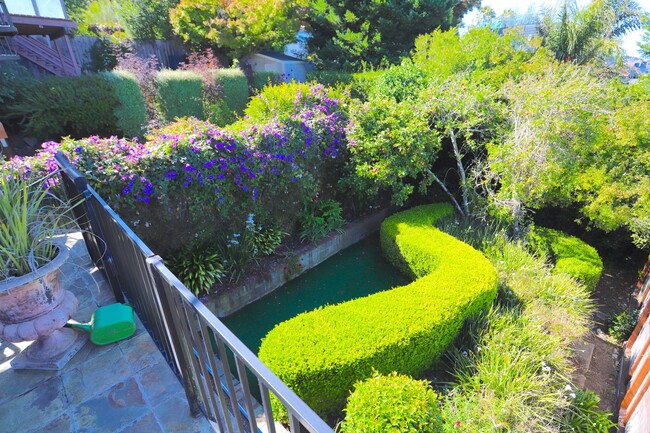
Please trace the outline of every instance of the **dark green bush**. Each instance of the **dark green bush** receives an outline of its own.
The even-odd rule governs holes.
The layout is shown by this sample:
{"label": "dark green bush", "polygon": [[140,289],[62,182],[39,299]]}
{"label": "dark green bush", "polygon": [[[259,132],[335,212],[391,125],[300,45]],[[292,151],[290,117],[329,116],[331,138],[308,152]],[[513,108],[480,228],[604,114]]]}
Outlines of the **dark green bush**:
{"label": "dark green bush", "polygon": [[330,87],[334,87],[340,84],[347,84],[353,81],[353,76],[351,73],[343,71],[325,70],[320,71],[313,71],[307,73],[307,81],[315,81],[319,83]]}
{"label": "dark green bush", "polygon": [[591,292],[595,289],[603,270],[603,263],[595,249],[578,238],[556,230],[546,228],[534,227],[529,236],[529,244],[535,253],[546,256],[554,263],[553,273],[565,273],[583,283]]}
{"label": "dark green bush", "polygon": [[268,85],[277,83],[279,75],[277,72],[265,72],[259,71],[253,73],[253,80],[252,84],[253,88],[256,92],[260,92]]}
{"label": "dark green bush", "polygon": [[190,116],[201,119],[204,117],[203,104],[203,78],[199,74],[189,71],[181,71],[163,70],[156,75],[157,101],[158,110],[162,120],[168,123],[175,119]]}
{"label": "dark green bush", "polygon": [[300,238],[303,240],[307,239],[312,242],[319,240],[327,235],[334,230],[341,232],[341,228],[345,225],[346,221],[342,216],[342,209],[340,203],[334,200],[329,199],[327,200],[316,200],[304,206],[303,211],[299,217],[299,223],[301,227]]}
{"label": "dark green bush", "polygon": [[115,109],[116,125],[120,134],[126,137],[138,137],[142,135],[143,127],[147,121],[146,105],[135,76],[130,72],[119,70],[110,72],[106,72],[102,74],[113,87],[114,94],[118,101],[118,105]]}
{"label": "dark green bush", "polygon": [[76,138],[92,135],[114,135],[117,131],[117,120],[114,113],[118,103],[111,84],[101,75],[83,75],[78,77],[64,77],[52,76],[33,83],[28,87],[19,88],[14,100],[7,108],[9,116],[22,119],[23,130],[26,135],[32,135],[41,139],[49,139],[69,135]]}
{"label": "dark green bush", "polygon": [[248,85],[246,77],[241,69],[219,69],[215,71],[215,76],[221,83],[223,87],[223,97],[229,109],[238,115],[242,115],[247,105],[249,96],[248,89]]}
{"label": "dark green bush", "polygon": [[636,326],[639,319],[637,314],[633,312],[624,311],[615,315],[611,318],[608,330],[609,335],[618,342],[621,343],[625,342],[630,336]]}
{"label": "dark green bush", "polygon": [[276,326],[262,341],[259,356],[276,374],[312,408],[323,416],[336,414],[343,406],[349,392],[357,381],[370,377],[373,369],[384,374],[394,371],[419,377],[436,362],[442,352],[458,333],[464,321],[490,306],[496,295],[497,275],[489,261],[478,251],[433,227],[434,220],[452,213],[451,206],[438,204],[418,207],[394,215],[383,222],[381,228],[382,249],[389,260],[406,274],[418,279],[411,284],[350,301],[301,314]]}
{"label": "dark green bush", "polygon": [[433,391],[427,381],[420,381],[395,373],[384,376],[377,374],[373,377],[355,385],[355,389],[348,399],[346,410],[346,417],[341,426],[341,433],[384,433],[389,432],[412,433],[428,433],[439,432],[440,416],[439,395]]}
{"label": "dark green bush", "polygon": [[216,282],[221,280],[225,275],[225,272],[222,260],[217,253],[209,251],[204,248],[198,248],[179,255],[172,260],[170,266],[175,275],[197,296],[201,293],[210,293]]}

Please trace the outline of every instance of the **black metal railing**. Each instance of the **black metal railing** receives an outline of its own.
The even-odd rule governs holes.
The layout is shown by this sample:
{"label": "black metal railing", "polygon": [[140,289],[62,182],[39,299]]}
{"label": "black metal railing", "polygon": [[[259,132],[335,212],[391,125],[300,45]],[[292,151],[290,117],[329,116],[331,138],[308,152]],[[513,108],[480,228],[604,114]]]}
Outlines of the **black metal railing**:
{"label": "black metal railing", "polygon": [[[193,415],[203,413],[211,423],[215,431],[232,433],[237,432],[276,432],[277,427],[271,407],[271,393],[285,406],[289,415],[289,428],[291,432],[300,432],[301,428],[313,433],[333,433],[332,429],[280,380],[198,299],[182,284],[164,264],[161,258],[153,253],[135,234],[72,166],[65,156],[59,153],[55,156],[62,171],[62,183],[69,198],[79,204],[73,208],[92,260],[104,275],[112,288],[118,301],[128,301],[134,308],[157,345],[183,384]],[[247,376],[248,371],[257,379],[262,402],[255,402]],[[234,361],[235,368],[231,370],[230,356]]]}

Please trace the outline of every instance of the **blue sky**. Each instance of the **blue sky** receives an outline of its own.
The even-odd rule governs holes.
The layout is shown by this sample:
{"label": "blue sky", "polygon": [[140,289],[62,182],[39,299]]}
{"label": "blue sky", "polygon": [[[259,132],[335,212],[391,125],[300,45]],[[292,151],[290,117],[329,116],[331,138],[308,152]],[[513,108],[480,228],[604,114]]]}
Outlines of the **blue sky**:
{"label": "blue sky", "polygon": [[[537,8],[548,6],[555,6],[558,2],[554,0],[482,0],[482,6],[490,6],[495,10],[498,16],[504,9],[510,8],[522,12],[526,12],[530,6]],[[634,56],[638,56],[636,45],[641,37],[641,30],[627,35],[622,39],[621,44],[628,54]],[[638,3],[648,11],[650,11],[650,0],[637,0]],[[588,4],[589,0],[578,0],[578,4]],[[465,19],[471,21],[472,17],[471,13]]]}

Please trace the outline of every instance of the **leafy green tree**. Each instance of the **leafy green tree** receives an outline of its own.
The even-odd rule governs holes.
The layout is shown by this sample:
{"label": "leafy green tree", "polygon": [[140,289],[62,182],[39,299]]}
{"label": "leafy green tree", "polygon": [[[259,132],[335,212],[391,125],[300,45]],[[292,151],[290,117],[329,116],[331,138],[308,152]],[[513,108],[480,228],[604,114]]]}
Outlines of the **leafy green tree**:
{"label": "leafy green tree", "polygon": [[575,0],[564,0],[557,15],[547,14],[544,18],[540,27],[540,32],[545,46],[555,53],[556,59],[582,64],[595,60],[607,60],[613,56],[620,55],[622,51],[616,38],[629,32],[640,28],[640,20],[643,10],[634,0],[593,0],[587,7],[579,8]]}
{"label": "leafy green tree", "polygon": [[169,11],[178,4],[179,0],[116,0],[119,12],[126,26],[127,31],[130,37],[135,40],[168,39],[173,35],[171,26],[169,20]]}
{"label": "leafy green tree", "polygon": [[462,16],[467,9],[473,6],[475,2],[459,2],[451,0],[311,0],[311,10],[307,20],[313,36],[309,41],[310,49],[327,69],[336,69],[357,70],[363,67],[373,67],[398,63],[400,57],[407,56],[413,47],[414,40],[418,35],[428,33],[437,28],[447,29],[459,23]]}
{"label": "leafy green tree", "polygon": [[590,153],[606,145],[607,130],[611,116],[608,108],[607,90],[603,80],[594,76],[589,68],[537,58],[532,67],[520,80],[507,82],[501,91],[501,97],[507,101],[509,128],[502,139],[488,143],[488,166],[483,169],[479,177],[492,205],[510,215],[514,236],[519,237],[527,211],[550,205],[567,205],[577,200],[576,192],[580,174],[594,165]]}
{"label": "leafy green tree", "polygon": [[211,44],[225,48],[231,57],[239,59],[257,51],[270,48],[278,49],[287,43],[293,41],[300,26],[300,19],[307,0],[292,1],[286,0],[270,0],[266,1],[252,0],[181,0],[177,7],[169,13],[174,32],[188,42],[198,45]]}
{"label": "leafy green tree", "polygon": [[645,14],[642,19],[642,24],[643,32],[641,41],[638,44],[638,48],[641,55],[646,59],[650,59],[650,15]]}

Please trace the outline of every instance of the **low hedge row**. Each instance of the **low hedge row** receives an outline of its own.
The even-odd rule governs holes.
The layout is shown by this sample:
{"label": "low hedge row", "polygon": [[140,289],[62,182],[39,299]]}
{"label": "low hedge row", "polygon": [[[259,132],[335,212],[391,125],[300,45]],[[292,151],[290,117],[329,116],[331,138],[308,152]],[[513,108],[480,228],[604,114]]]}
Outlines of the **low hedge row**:
{"label": "low hedge row", "polygon": [[535,227],[530,233],[530,243],[537,254],[546,255],[554,264],[553,272],[567,274],[585,285],[589,291],[594,291],[603,271],[603,263],[596,249],[578,238],[557,230],[547,228]]}
{"label": "low hedge row", "polygon": [[334,415],[343,408],[347,396],[355,383],[371,376],[373,369],[383,374],[394,371],[419,377],[435,363],[442,352],[458,333],[465,319],[489,307],[496,296],[497,275],[489,261],[478,251],[433,227],[434,221],[453,212],[449,205],[434,204],[414,208],[394,215],[383,222],[381,228],[382,247],[387,258],[402,271],[417,279],[411,284],[336,305],[328,306],[299,315],[276,326],[262,341],[259,356],[273,371],[311,407],[322,416]]}

